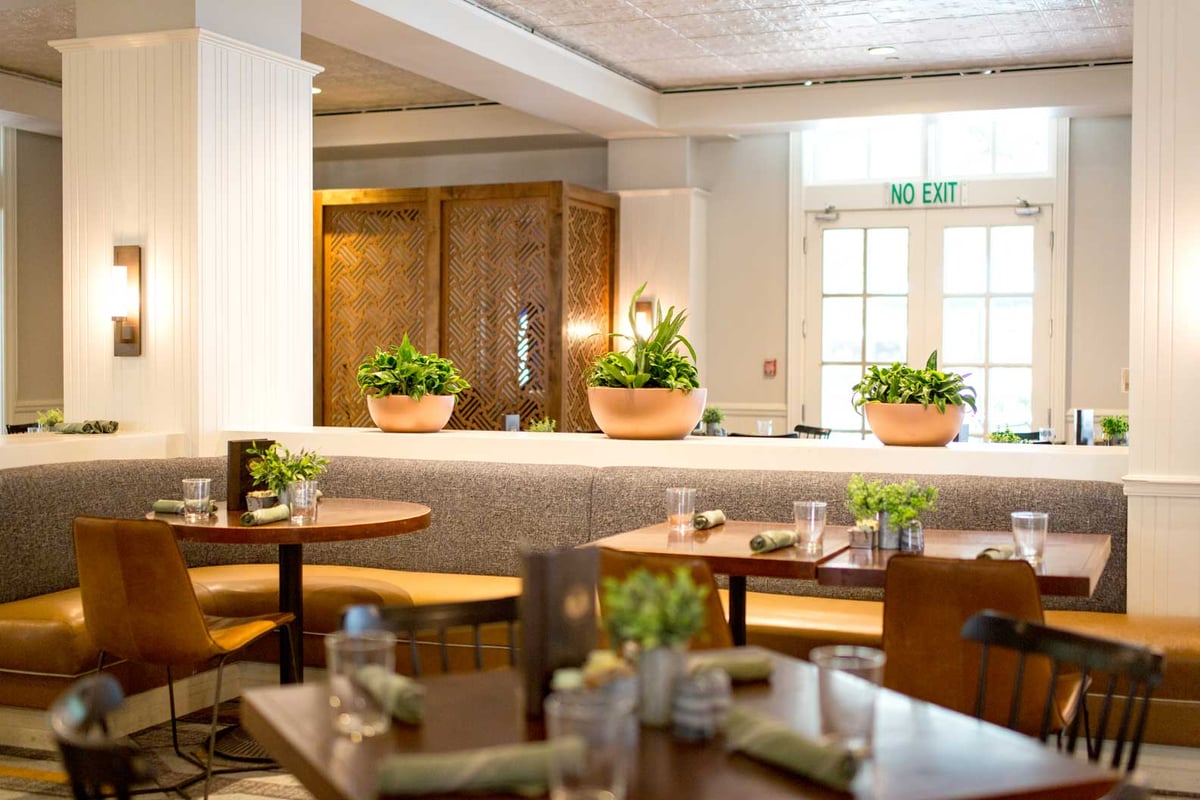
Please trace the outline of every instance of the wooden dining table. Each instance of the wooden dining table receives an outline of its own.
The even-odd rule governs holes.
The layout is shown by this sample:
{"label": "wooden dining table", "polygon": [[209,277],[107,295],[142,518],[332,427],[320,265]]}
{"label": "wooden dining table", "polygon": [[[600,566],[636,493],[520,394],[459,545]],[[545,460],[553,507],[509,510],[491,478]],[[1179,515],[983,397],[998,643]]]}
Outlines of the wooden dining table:
{"label": "wooden dining table", "polygon": [[[333,731],[326,687],[319,684],[252,689],[244,693],[242,723],[275,759],[320,800],[375,800],[378,770],[383,759],[394,753],[437,753],[543,739],[542,722],[523,716],[519,674],[512,670],[501,670],[425,678],[424,722],[418,726],[396,723],[387,734],[355,743]],[[873,760],[865,765],[853,788],[856,795],[885,800],[955,800],[1020,797],[1029,800],[1097,800],[1116,784],[1119,774],[1068,756],[1021,734],[883,689],[875,689],[854,678],[840,676],[839,691],[877,691]],[[630,780],[629,800],[706,800],[847,797],[805,778],[725,749],[722,738],[700,743],[676,740],[669,730],[643,727]],[[762,650],[773,662],[771,681],[734,686],[734,701],[776,718],[803,734],[819,738],[820,724],[816,667],[808,663]]]}
{"label": "wooden dining table", "polygon": [[[746,577],[776,577],[818,581],[820,585],[883,588],[887,562],[901,551],[850,548],[847,526],[827,526],[820,551],[808,552],[799,547],[788,547],[766,553],[753,553],[749,541],[763,530],[791,527],[789,523],[730,521],[684,538],[670,533],[666,522],[597,539],[586,546],[603,547],[625,552],[702,559],[715,573],[729,576],[729,622],[734,643],[744,645],[746,633]],[[1110,536],[1099,534],[1048,533],[1044,562],[1035,569],[1041,594],[1087,597],[1093,593],[1110,555]],[[925,556],[973,559],[987,547],[1012,544],[1012,533],[996,531],[961,531],[925,529]]]}

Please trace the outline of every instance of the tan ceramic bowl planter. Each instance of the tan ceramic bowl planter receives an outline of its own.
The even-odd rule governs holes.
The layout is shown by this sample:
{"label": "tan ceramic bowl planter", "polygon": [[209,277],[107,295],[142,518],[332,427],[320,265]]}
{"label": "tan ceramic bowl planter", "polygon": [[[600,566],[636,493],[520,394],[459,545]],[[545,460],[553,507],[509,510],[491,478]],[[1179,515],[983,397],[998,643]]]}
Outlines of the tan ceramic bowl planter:
{"label": "tan ceramic bowl planter", "polygon": [[372,420],[382,431],[391,432],[424,433],[440,431],[448,422],[454,410],[455,395],[425,395],[417,401],[405,395],[391,395],[379,397],[367,395],[368,410]]}
{"label": "tan ceramic bowl planter", "polygon": [[872,402],[864,406],[867,421],[873,433],[886,445],[925,446],[943,446],[954,440],[961,430],[964,416],[964,405],[947,405],[944,414],[934,406],[924,407],[918,403],[909,404]]}
{"label": "tan ceramic bowl planter", "polygon": [[688,393],[678,390],[655,388],[628,389],[624,388],[588,387],[588,399],[591,413],[600,429],[612,439],[683,439],[696,427],[705,406],[707,390],[701,387]]}

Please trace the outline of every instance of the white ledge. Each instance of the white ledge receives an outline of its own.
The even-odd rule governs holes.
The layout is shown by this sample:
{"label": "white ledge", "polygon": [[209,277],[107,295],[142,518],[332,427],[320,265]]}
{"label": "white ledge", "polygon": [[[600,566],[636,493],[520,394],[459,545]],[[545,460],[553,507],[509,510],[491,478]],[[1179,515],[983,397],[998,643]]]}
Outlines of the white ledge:
{"label": "white ledge", "polygon": [[0,435],[0,469],[44,464],[117,459],[166,458],[184,455],[185,439],[182,433],[118,432],[111,434],[85,434],[29,433]]}

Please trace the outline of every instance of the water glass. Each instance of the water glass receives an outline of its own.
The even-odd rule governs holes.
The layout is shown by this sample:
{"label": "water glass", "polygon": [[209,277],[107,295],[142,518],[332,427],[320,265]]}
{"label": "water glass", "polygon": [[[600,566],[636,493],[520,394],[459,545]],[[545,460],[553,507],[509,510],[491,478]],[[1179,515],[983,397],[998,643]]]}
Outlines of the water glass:
{"label": "water glass", "polygon": [[760,436],[769,436],[773,435],[773,420],[769,419],[758,419],[756,422],[756,433]]}
{"label": "water glass", "polygon": [[211,478],[196,478],[194,479],[183,479],[182,483],[184,507],[183,512],[183,518],[185,522],[195,523],[207,520],[210,516],[211,500]]}
{"label": "water glass", "polygon": [[[877,690],[873,688],[881,683],[886,656],[881,650],[867,647],[838,645],[814,648],[810,653],[809,660],[818,667],[818,688],[823,734],[861,757],[869,757],[871,753],[874,724],[874,714]],[[874,686],[863,685],[863,679]]]}
{"label": "water glass", "polygon": [[694,522],[696,494],[697,490],[693,488],[667,488],[666,493],[666,510],[669,535],[676,537],[688,536],[694,533]]}
{"label": "water glass", "polygon": [[809,553],[821,552],[826,518],[826,503],[822,501],[794,501],[794,514],[798,547]]}
{"label": "water glass", "polygon": [[318,482],[314,480],[291,481],[288,485],[288,498],[290,509],[290,520],[293,525],[308,525],[315,524],[317,520]]}
{"label": "water glass", "polygon": [[369,666],[381,667],[389,672],[395,672],[395,655],[396,637],[390,633],[381,631],[369,631],[354,633],[339,631],[325,637],[331,720],[336,731],[357,741],[386,732],[390,726],[390,714],[358,687],[355,677],[358,671]]}
{"label": "water glass", "polygon": [[554,692],[544,700],[544,709],[547,739],[552,740],[577,735],[586,745],[582,760],[560,758],[561,753],[555,752],[549,761],[548,780],[551,800],[625,800],[629,775],[636,752],[631,745],[629,731],[635,725],[633,713],[634,703],[632,698],[593,691]]}
{"label": "water glass", "polygon": [[1016,557],[1027,561],[1036,566],[1042,563],[1048,528],[1048,512],[1017,511],[1011,514],[1014,548]]}

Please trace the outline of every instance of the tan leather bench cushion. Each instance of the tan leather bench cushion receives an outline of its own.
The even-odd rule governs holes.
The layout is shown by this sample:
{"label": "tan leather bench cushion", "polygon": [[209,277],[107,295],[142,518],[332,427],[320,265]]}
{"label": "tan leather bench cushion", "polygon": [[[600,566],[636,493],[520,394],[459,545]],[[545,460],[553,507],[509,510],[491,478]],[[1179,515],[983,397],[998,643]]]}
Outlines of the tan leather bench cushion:
{"label": "tan leather bench cushion", "polygon": [[75,676],[94,669],[97,663],[98,651],[86,631],[79,589],[72,589],[0,604],[0,670],[6,670],[68,676]]}

